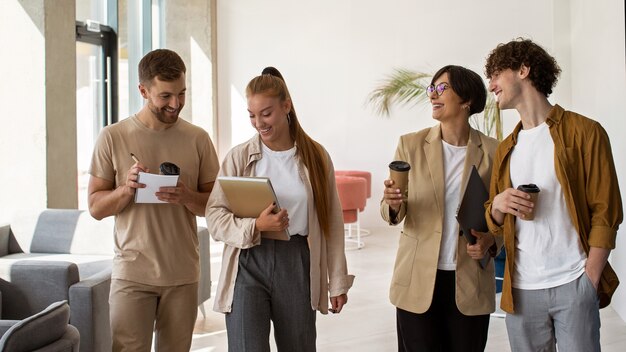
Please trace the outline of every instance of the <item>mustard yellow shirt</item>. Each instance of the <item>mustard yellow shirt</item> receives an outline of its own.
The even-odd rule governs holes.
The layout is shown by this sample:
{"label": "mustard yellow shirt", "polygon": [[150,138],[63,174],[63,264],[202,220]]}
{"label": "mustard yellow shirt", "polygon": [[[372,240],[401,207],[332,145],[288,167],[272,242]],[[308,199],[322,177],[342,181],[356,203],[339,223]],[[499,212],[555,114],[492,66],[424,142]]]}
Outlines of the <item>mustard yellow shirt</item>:
{"label": "mustard yellow shirt", "polygon": [[[622,202],[609,139],[604,129],[598,122],[555,105],[551,110],[547,118],[550,134],[555,145],[555,169],[558,181],[561,185],[570,217],[579,235],[580,241],[587,255],[590,247],[614,249],[617,231],[623,219]],[[506,213],[502,227],[496,224],[491,216],[491,208],[494,197],[506,189],[512,187],[509,167],[511,152],[516,144],[518,134],[522,127],[521,121],[513,131],[497,148],[494,160],[490,188],[490,198],[486,205],[486,217],[491,233],[503,236],[507,257],[505,268],[501,308],[508,313],[514,313],[514,304],[511,291],[511,264],[515,262],[515,216]],[[617,276],[608,262],[602,274],[598,290],[600,301],[600,308],[607,306],[619,283]]]}

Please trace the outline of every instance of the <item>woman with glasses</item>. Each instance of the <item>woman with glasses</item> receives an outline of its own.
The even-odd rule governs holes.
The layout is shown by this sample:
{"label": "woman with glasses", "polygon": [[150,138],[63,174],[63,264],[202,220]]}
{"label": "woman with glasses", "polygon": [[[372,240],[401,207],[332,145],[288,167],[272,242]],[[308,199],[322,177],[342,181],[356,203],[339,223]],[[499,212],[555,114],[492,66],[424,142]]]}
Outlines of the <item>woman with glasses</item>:
{"label": "woman with glasses", "polygon": [[442,68],[435,74],[427,91],[432,107],[432,117],[439,123],[433,127],[401,136],[394,159],[410,163],[408,194],[403,196],[390,178],[384,181],[384,197],[381,203],[381,216],[392,226],[404,221],[390,289],[390,300],[396,307],[398,345],[399,351],[483,351],[486,344],[490,313],[495,310],[495,280],[493,259],[483,268],[478,261],[486,256],[494,256],[501,245],[492,234],[471,231],[477,242],[471,246],[464,236],[459,236],[459,227],[455,215],[473,165],[487,188],[491,174],[492,156],[499,142],[470,127],[469,116],[483,111],[486,101],[486,89],[480,75],[463,67],[450,65]]}

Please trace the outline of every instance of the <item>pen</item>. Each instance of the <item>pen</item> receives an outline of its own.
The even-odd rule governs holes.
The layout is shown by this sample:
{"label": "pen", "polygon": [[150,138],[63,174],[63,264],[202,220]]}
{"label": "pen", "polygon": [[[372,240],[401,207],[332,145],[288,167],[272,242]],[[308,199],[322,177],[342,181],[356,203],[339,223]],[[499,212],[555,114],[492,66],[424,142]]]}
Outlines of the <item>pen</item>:
{"label": "pen", "polygon": [[136,163],[139,163],[139,161],[136,156],[132,153],[130,153],[130,155],[132,158]]}

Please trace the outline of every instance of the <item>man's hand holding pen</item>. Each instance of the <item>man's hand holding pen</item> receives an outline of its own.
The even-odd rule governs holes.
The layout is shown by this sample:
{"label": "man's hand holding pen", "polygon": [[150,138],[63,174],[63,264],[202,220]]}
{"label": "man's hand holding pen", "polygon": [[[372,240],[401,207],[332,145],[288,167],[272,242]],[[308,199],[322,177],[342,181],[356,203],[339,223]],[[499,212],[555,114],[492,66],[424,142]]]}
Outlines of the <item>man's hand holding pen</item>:
{"label": "man's hand holding pen", "polygon": [[149,169],[143,165],[133,153],[130,153],[131,158],[136,162],[132,166],[128,171],[125,185],[127,190],[128,194],[134,195],[136,188],[144,188],[145,185],[137,182],[139,172],[149,172]]}
{"label": "man's hand holding pen", "polygon": [[[196,192],[191,191],[179,178],[176,187],[160,187],[158,192],[155,194],[158,199],[164,202],[175,204],[185,205],[193,203],[194,199],[197,195]],[[136,189],[146,187],[145,184],[139,183],[137,181],[139,172],[144,172],[148,173],[149,169],[143,165],[133,153],[130,153],[131,157],[135,162],[129,171],[128,170],[126,185],[131,193],[134,194]],[[172,165],[178,169],[173,163]]]}

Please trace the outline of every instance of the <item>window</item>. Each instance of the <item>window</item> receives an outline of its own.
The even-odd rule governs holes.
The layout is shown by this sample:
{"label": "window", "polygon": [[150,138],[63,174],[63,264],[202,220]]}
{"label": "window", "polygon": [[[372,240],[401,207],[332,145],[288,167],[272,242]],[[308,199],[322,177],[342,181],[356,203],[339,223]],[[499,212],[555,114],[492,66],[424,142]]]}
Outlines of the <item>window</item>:
{"label": "window", "polygon": [[117,84],[117,37],[114,31],[109,27],[88,20],[84,23],[76,22],[76,54],[77,76],[76,88],[77,100],[77,154],[79,209],[87,209],[87,188],[89,176],[88,172],[90,164],[94,143],[102,127],[118,121]]}

